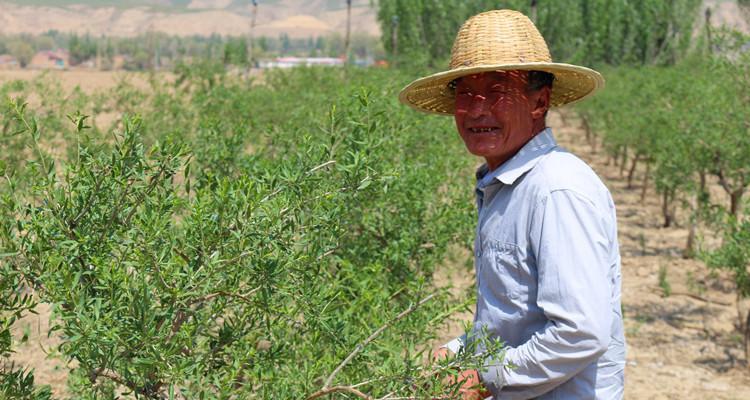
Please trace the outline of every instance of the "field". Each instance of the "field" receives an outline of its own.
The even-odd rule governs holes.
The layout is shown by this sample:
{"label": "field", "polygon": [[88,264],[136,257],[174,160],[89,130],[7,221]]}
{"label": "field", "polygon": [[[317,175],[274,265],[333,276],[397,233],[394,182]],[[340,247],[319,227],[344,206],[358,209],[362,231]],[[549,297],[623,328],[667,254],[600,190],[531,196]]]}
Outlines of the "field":
{"label": "field", "polygon": [[[641,201],[643,166],[636,171],[629,189],[627,171],[616,165],[601,143],[593,150],[577,108],[567,108],[551,114],[549,120],[561,144],[588,161],[612,191],[618,210],[619,233],[623,260],[623,305],[628,343],[626,399],[680,399],[691,398],[742,399],[750,397],[750,384],[742,337],[736,328],[738,307],[742,311],[748,306],[738,303],[732,273],[707,268],[701,260],[681,258],[688,232],[687,225],[679,223],[667,228],[662,227],[662,200],[652,187],[647,188],[645,201]],[[433,348],[463,331],[463,323],[471,320],[471,311],[463,311],[461,305],[470,304],[473,282],[470,254],[465,243],[470,240],[471,210],[471,179],[477,160],[465,155],[447,119],[426,119],[402,109],[399,113],[408,127],[400,132],[408,138],[426,125],[439,136],[429,140],[439,146],[431,149],[429,154],[438,154],[450,172],[446,172],[457,185],[451,190],[434,186],[440,193],[433,201],[442,202],[451,199],[449,204],[460,204],[457,214],[443,217],[462,223],[454,233],[425,232],[424,243],[415,243],[413,249],[443,249],[424,259],[424,267],[434,263],[423,276],[410,274],[415,283],[426,278],[427,290],[449,290],[434,307],[421,310],[406,318],[417,320],[396,329],[395,336],[371,344],[384,350],[393,345],[396,352]],[[55,349],[76,325],[67,325],[68,333],[50,333],[51,307],[44,302],[36,306],[37,315],[26,315],[13,325],[14,351],[11,359],[20,365],[35,368],[36,384],[49,384],[56,395],[71,395],[66,385],[71,370],[79,367],[79,360],[87,360],[80,354],[71,358],[71,348]],[[125,89],[117,84],[125,78],[116,74],[99,73],[93,76],[66,71],[43,78],[49,86],[60,84],[63,98],[73,98],[73,88],[79,85],[90,101],[102,98],[96,95],[133,90],[142,91],[149,104],[156,100],[150,90],[164,97],[178,89],[150,88],[147,77],[135,76],[124,80],[135,84]],[[378,307],[385,313],[396,313],[409,304],[394,302],[393,292],[424,289],[388,288],[390,283],[376,290],[390,292]],[[270,149],[292,144],[275,142],[270,136],[254,136],[245,146],[245,154],[257,154],[258,140]],[[393,186],[388,194],[382,194],[382,205],[370,210],[379,210],[395,200],[403,207],[411,201],[413,194],[399,200],[404,187]],[[392,101],[397,84],[390,89],[370,95],[373,102],[383,102],[384,112],[396,112],[390,108],[401,107]],[[321,105],[305,105],[301,113],[287,109],[313,121],[320,120],[314,113],[326,113]],[[117,110],[106,110],[112,115],[101,125],[102,134],[114,123],[115,128],[124,126]],[[380,323],[376,320],[364,325],[362,333],[352,335],[352,344],[357,342]],[[7,71],[0,79],[7,83],[10,78],[34,81],[36,77]],[[384,356],[376,352],[356,361],[366,370],[372,361]],[[333,313],[318,308],[321,316],[351,312],[352,305],[342,305]],[[262,129],[260,119],[275,116],[258,116],[256,112],[248,115],[254,129]],[[53,109],[38,92],[35,107],[43,111]],[[383,245],[396,249],[407,244],[398,244],[398,236],[394,236]],[[380,225],[385,231],[374,236],[397,234],[394,226]],[[299,75],[315,73],[317,79],[328,80],[326,71],[313,71],[299,73]],[[429,320],[434,333],[416,327],[420,322]],[[194,98],[209,93],[195,86],[190,96]],[[370,186],[383,185],[374,169]],[[710,182],[710,189],[719,197],[722,191],[716,182]],[[320,383],[312,378],[306,393],[311,393]],[[344,381],[353,384],[357,378],[356,368]],[[403,334],[411,335],[409,345],[394,344],[404,338]],[[401,179],[425,179],[421,174],[410,177],[402,170]],[[701,235],[710,240],[711,230],[704,226]],[[112,371],[128,371],[127,367],[118,367],[110,361]],[[63,159],[65,151],[50,149],[51,153]],[[40,296],[55,296],[52,288],[42,292]],[[271,364],[291,359],[279,354],[280,360],[268,360]],[[361,175],[354,186],[363,187],[365,181]],[[442,170],[442,165],[429,163],[428,168]],[[275,382],[285,382],[284,373],[279,373]],[[340,107],[357,108],[359,103],[348,103]],[[159,81],[172,85],[174,76]],[[208,143],[194,132],[193,137],[201,143]],[[297,78],[294,73],[284,77],[294,82]],[[402,216],[400,222],[404,223],[414,216]],[[434,207],[428,201],[417,207]],[[351,349],[354,345],[345,343],[341,349]],[[665,297],[665,285],[669,286],[669,296]],[[184,182],[186,178],[176,176],[177,182]],[[216,159],[206,164],[227,162]],[[65,318],[56,323],[73,323]],[[677,220],[685,221],[685,215],[678,215]],[[318,372],[320,367],[305,367]],[[223,83],[229,91],[233,84]],[[348,259],[342,254],[337,262]],[[361,83],[362,77],[350,78]],[[379,168],[376,162],[368,168]],[[172,102],[180,98],[175,93]],[[350,96],[358,91],[351,88]],[[343,350],[342,358],[350,350]],[[392,378],[396,385],[401,380]],[[339,359],[329,361],[336,365]],[[205,175],[201,179],[214,179]],[[403,366],[393,366],[397,371]]]}

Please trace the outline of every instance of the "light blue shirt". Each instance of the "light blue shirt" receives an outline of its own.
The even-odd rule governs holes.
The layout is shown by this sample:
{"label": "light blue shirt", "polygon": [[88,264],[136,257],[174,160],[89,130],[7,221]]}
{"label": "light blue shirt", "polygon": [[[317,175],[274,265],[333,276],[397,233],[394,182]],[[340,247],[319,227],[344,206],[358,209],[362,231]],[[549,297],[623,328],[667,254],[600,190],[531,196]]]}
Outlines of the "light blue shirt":
{"label": "light blue shirt", "polygon": [[479,214],[475,243],[475,258],[477,297],[473,336],[484,327],[491,338],[501,338],[507,345],[503,363],[490,359],[480,377],[495,399],[622,399],[624,387],[625,345],[620,300],[621,275],[615,209],[610,193],[592,169],[578,158],[557,145],[548,127],[532,139],[513,157],[490,173],[485,165],[478,171],[477,198]]}

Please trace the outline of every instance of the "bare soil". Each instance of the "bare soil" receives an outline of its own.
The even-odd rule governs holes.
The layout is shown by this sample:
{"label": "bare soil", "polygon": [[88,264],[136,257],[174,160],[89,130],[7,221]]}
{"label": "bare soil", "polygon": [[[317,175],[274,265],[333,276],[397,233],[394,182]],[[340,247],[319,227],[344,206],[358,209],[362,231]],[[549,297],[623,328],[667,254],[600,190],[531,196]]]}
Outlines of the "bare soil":
{"label": "bare soil", "polygon": [[22,69],[0,69],[0,84],[15,80],[23,80],[30,81],[41,77],[46,76],[60,83],[63,89],[68,93],[76,88],[80,88],[83,92],[90,94],[96,91],[104,90],[114,88],[122,79],[127,79],[141,89],[148,87],[148,74],[140,72],[110,71],[100,71],[92,69],[50,70]]}

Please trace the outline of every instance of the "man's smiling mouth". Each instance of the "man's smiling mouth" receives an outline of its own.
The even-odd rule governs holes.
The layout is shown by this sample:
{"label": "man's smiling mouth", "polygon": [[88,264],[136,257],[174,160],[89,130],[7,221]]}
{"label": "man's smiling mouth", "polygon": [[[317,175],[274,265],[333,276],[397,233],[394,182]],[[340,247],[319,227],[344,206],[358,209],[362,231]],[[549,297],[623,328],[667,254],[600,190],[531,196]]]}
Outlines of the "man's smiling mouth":
{"label": "man's smiling mouth", "polygon": [[469,128],[469,131],[473,133],[487,133],[492,132],[499,131],[499,128],[495,127],[471,127],[473,128]]}

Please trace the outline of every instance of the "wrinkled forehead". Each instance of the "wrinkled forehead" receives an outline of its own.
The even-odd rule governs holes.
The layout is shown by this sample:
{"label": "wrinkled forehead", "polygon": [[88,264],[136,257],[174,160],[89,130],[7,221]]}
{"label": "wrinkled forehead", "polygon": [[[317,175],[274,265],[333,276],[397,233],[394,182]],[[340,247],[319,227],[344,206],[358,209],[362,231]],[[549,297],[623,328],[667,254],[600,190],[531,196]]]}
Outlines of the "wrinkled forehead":
{"label": "wrinkled forehead", "polygon": [[500,83],[512,85],[525,85],[528,81],[528,71],[522,70],[512,70],[510,71],[490,71],[464,76],[459,78],[454,81],[454,86],[464,86],[475,87],[495,84]]}

